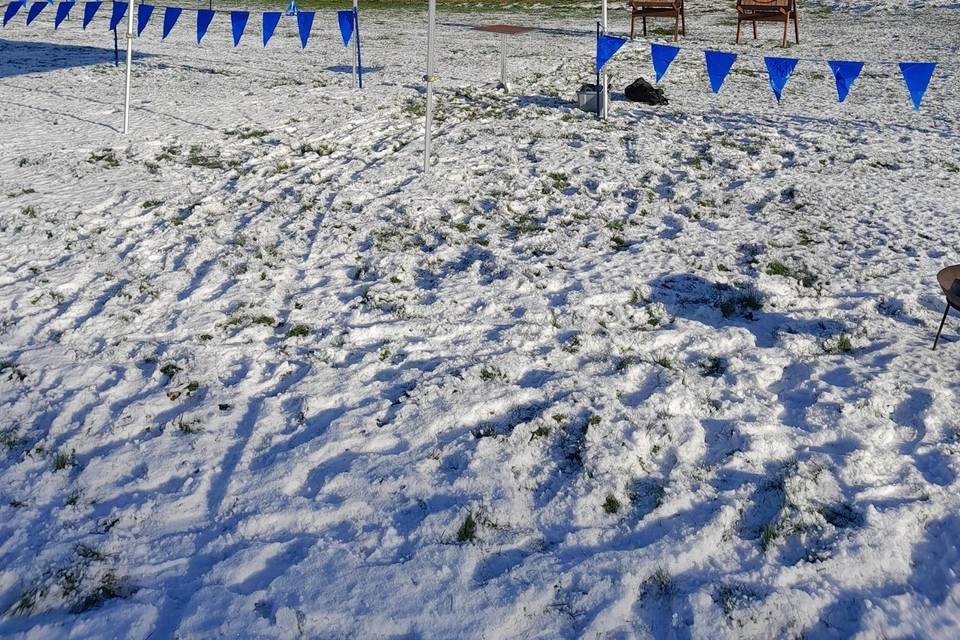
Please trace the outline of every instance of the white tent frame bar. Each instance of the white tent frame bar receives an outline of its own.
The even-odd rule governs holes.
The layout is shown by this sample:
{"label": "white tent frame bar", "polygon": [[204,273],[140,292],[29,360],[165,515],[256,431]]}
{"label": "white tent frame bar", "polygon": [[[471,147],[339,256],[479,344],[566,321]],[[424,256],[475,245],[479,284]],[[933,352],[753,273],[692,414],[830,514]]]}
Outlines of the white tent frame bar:
{"label": "white tent frame bar", "polygon": [[133,0],[128,0],[127,14],[128,14],[126,37],[126,67],[125,90],[123,133],[125,136],[129,131],[129,117],[130,105],[131,83],[132,50],[133,32],[133,22],[134,4]]}
{"label": "white tent frame bar", "polygon": [[433,116],[433,83],[435,82],[434,43],[436,0],[429,0],[428,5],[427,55],[427,67],[425,79],[426,87],[425,134],[423,168],[424,173],[428,173],[431,150],[431,128]]}

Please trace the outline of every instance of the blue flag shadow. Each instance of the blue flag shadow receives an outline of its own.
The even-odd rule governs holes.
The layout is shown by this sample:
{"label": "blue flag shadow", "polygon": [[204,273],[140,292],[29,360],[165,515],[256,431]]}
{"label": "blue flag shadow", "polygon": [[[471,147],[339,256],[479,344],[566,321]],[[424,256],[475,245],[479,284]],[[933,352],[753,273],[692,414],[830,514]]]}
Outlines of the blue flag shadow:
{"label": "blue flag shadow", "polygon": [[[334,73],[342,73],[351,74],[353,70],[352,65],[335,65],[324,68],[323,70]],[[362,68],[362,72],[365,74],[382,71],[383,67],[369,67],[365,65]]]}
{"label": "blue flag shadow", "polygon": [[[112,65],[114,61],[114,51],[112,45],[108,48],[0,39],[0,79],[35,73],[40,73],[72,68],[108,63]],[[149,54],[139,53],[134,51],[134,60],[140,60],[153,57]]]}

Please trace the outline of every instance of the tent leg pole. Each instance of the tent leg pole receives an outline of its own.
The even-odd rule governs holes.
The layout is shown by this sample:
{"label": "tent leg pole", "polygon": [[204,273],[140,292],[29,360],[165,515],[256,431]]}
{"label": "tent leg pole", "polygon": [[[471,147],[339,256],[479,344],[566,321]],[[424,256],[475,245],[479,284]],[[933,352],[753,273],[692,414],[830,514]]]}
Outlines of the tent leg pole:
{"label": "tent leg pole", "polygon": [[[599,68],[596,72],[596,83],[594,86],[595,91],[594,91],[596,103],[596,114],[598,119],[601,118],[601,102],[602,96],[600,86],[601,77]],[[600,22],[597,22],[597,47],[599,52],[599,47],[601,32]]]}
{"label": "tent leg pole", "polygon": [[357,0],[354,0],[353,4],[354,16],[354,36],[357,40],[355,43],[353,54],[353,74],[354,88],[359,88],[358,63],[358,47],[357,49],[358,40],[357,29],[358,31],[357,18]]}
{"label": "tent leg pole", "polygon": [[126,37],[127,41],[126,62],[125,97],[124,113],[123,134],[126,135],[129,131],[129,120],[131,81],[132,52],[133,30],[133,9],[134,5],[133,0],[128,0],[128,7],[127,11],[128,15]]}
{"label": "tent leg pole", "polygon": [[935,350],[937,346],[943,327],[949,311],[950,307],[949,302],[946,307],[945,311],[938,329],[932,349]]}
{"label": "tent leg pole", "polygon": [[501,34],[501,50],[500,54],[501,72],[501,76],[500,80],[504,92],[509,92],[507,80],[506,50],[507,48],[507,37],[505,34]]}
{"label": "tent leg pole", "polygon": [[425,132],[423,170],[427,174],[429,170],[429,160],[431,152],[431,128],[433,113],[433,84],[435,80],[434,73],[434,36],[435,22],[436,0],[429,0],[428,7],[427,59],[427,73],[425,78],[427,93],[426,97]]}
{"label": "tent leg pole", "polygon": [[[608,116],[608,90],[609,78],[606,70],[603,70],[601,77],[602,91],[602,117],[605,121]],[[607,0],[602,0],[602,33],[606,35],[608,28],[608,17]]]}
{"label": "tent leg pole", "polygon": [[356,59],[357,81],[357,87],[361,90],[363,87],[362,73],[363,75],[362,64],[361,47],[359,21],[359,13],[357,4],[357,0],[354,0],[354,20],[356,44],[355,51]]}

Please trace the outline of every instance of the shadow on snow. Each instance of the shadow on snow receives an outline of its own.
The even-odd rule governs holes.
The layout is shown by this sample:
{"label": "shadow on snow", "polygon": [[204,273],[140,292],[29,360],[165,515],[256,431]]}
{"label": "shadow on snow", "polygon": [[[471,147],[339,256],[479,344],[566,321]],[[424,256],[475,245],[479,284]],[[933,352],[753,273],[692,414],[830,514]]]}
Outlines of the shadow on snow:
{"label": "shadow on snow", "polygon": [[[95,47],[0,39],[0,79],[35,73],[39,73],[85,66],[113,63],[115,59],[113,48]],[[152,57],[148,54],[134,52],[134,60],[140,60]],[[125,52],[121,50],[121,62]]]}

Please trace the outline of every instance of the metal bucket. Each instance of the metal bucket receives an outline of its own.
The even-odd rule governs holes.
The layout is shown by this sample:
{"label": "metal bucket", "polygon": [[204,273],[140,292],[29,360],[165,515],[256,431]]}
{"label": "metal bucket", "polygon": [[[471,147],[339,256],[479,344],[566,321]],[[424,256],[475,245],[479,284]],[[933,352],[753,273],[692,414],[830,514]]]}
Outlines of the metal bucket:
{"label": "metal bucket", "polygon": [[[597,86],[590,84],[583,84],[577,94],[577,107],[582,110],[592,113],[597,113],[598,95]],[[602,96],[598,99],[602,100]]]}

